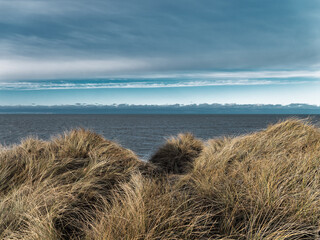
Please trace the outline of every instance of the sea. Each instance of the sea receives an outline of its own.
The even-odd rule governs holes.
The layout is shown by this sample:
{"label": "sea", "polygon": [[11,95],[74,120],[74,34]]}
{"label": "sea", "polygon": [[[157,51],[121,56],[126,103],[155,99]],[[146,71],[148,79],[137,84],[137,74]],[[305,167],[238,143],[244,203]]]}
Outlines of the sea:
{"label": "sea", "polygon": [[0,116],[0,144],[4,146],[9,146],[20,143],[23,139],[31,136],[40,139],[47,140],[69,130],[77,128],[83,128],[91,130],[102,135],[107,139],[117,142],[124,147],[133,150],[142,160],[148,160],[152,155],[167,139],[180,133],[190,132],[200,139],[204,140],[226,136],[232,137],[247,134],[264,129],[269,125],[290,118],[306,119],[316,125],[320,125],[320,115],[247,115],[194,115],[190,114],[186,115],[178,114],[162,115],[148,114],[144,115],[140,114],[136,115],[132,114],[128,115],[123,114],[119,115],[88,115],[80,114],[74,115],[52,114],[4,114]]}

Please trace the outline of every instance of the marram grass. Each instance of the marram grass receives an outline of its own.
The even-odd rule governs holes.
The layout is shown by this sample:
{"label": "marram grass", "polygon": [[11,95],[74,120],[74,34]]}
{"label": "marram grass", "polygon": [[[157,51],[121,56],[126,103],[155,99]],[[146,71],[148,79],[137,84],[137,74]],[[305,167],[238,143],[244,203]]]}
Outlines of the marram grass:
{"label": "marram grass", "polygon": [[25,140],[19,145],[8,148],[0,146],[0,239],[46,239],[50,240],[65,239],[103,240],[124,239],[132,240],[149,239],[265,239],[270,240],[319,239],[320,211],[320,130],[308,123],[296,120],[288,120],[271,126],[260,132],[233,138],[214,139],[204,142],[195,138],[190,134],[182,134],[175,138],[169,139],[153,156],[149,162],[142,161],[132,152],[94,133],[81,129],[72,131],[48,141],[43,141],[30,138]]}

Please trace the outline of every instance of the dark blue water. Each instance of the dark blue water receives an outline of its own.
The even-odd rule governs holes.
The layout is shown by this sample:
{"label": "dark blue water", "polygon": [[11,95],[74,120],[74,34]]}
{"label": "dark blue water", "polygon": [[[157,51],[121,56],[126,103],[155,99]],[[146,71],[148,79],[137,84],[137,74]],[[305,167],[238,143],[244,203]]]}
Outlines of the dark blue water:
{"label": "dark blue water", "polygon": [[[103,135],[107,139],[118,142],[123,146],[136,152],[141,158],[146,159],[170,136],[183,132],[190,132],[202,139],[217,138],[225,135],[230,136],[236,136],[252,132],[266,128],[270,124],[292,117],[294,115],[0,115],[0,144],[7,145],[18,143],[24,138],[28,136],[35,136],[41,139],[50,139],[50,137],[74,128],[81,127],[91,130]],[[320,120],[320,115],[309,116],[316,125]],[[307,118],[307,115],[300,115],[296,118]]]}

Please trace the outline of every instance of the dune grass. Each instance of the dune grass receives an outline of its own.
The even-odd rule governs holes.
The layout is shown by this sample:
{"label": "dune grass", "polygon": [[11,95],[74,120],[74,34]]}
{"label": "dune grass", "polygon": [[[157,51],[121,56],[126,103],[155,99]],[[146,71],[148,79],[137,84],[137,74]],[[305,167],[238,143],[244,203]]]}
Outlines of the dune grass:
{"label": "dune grass", "polygon": [[188,172],[193,166],[193,162],[196,157],[198,157],[203,148],[203,144],[200,140],[195,138],[192,134],[188,133],[184,134],[179,134],[178,137],[173,137],[167,140],[167,142],[161,147],[158,150],[150,159],[149,162],[157,166],[166,173],[171,174],[179,174]]}
{"label": "dune grass", "polygon": [[296,120],[288,120],[271,126],[262,131],[233,138],[211,139],[205,143],[189,134],[182,134],[175,138],[169,139],[151,158],[149,162],[141,161],[133,152],[105,139],[99,135],[82,129],[74,130],[46,142],[30,138],[11,148],[0,147],[0,239],[82,239],[86,240],[129,239],[269,239],[285,240],[298,239],[319,239],[320,217],[320,130],[308,123]]}

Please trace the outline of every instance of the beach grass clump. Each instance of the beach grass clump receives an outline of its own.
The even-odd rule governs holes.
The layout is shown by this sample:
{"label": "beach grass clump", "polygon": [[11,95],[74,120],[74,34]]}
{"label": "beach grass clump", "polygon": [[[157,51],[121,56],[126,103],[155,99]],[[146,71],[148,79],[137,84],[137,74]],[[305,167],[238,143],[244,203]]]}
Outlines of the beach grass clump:
{"label": "beach grass clump", "polygon": [[288,120],[275,125],[269,126],[266,130],[256,133],[231,139],[225,139],[217,151],[217,142],[211,141],[204,149],[200,156],[195,159],[193,171],[180,181],[181,186],[186,186],[191,195],[208,207],[209,212],[217,213],[216,218],[218,231],[221,236],[228,237],[233,236],[233,239],[315,239],[318,235],[320,219],[320,130],[299,120]]}
{"label": "beach grass clump", "polygon": [[112,200],[101,214],[88,233],[88,239],[97,239],[101,240],[114,239],[203,239],[208,236],[214,226],[212,222],[213,215],[206,212],[205,207],[190,199],[189,195],[183,191],[179,191],[175,186],[171,185],[166,177],[154,179],[151,178],[147,179],[138,174],[133,176],[130,182],[122,184],[118,191],[114,192]]}
{"label": "beach grass clump", "polygon": [[56,138],[49,142],[32,139],[26,139],[21,144],[0,152],[0,178],[1,182],[0,189],[0,213],[2,224],[0,224],[0,237],[4,238],[13,235],[30,232],[30,227],[34,226],[30,219],[39,219],[39,222],[46,223],[54,230],[54,236],[65,239],[75,238],[82,236],[84,227],[95,218],[95,212],[100,209],[103,201],[108,201],[111,190],[119,184],[130,180],[132,173],[150,171],[148,164],[138,159],[132,151],[125,149],[114,143],[104,139],[100,135],[82,129],[69,132]]}
{"label": "beach grass clump", "polygon": [[166,143],[158,149],[156,153],[150,158],[149,162],[150,162],[157,166],[162,170],[167,173],[172,174],[180,174],[188,172],[193,166],[193,162],[195,158],[199,155],[203,148],[203,144],[202,141],[196,138],[190,133],[180,134],[176,137],[171,137],[173,138],[168,139]]}
{"label": "beach grass clump", "polygon": [[320,130],[309,123],[299,120],[290,119],[270,126],[262,131],[232,138],[213,139],[203,142],[195,138],[190,134],[185,134],[169,140],[156,152],[150,162],[141,161],[133,152],[105,139],[99,135],[83,129],[74,130],[46,141],[31,138],[25,139],[20,145],[0,148],[0,239],[47,239],[51,240],[70,239],[92,240],[123,239],[133,240],[144,239],[245,239],[256,240],[261,239],[274,240],[319,239],[320,217]]}

